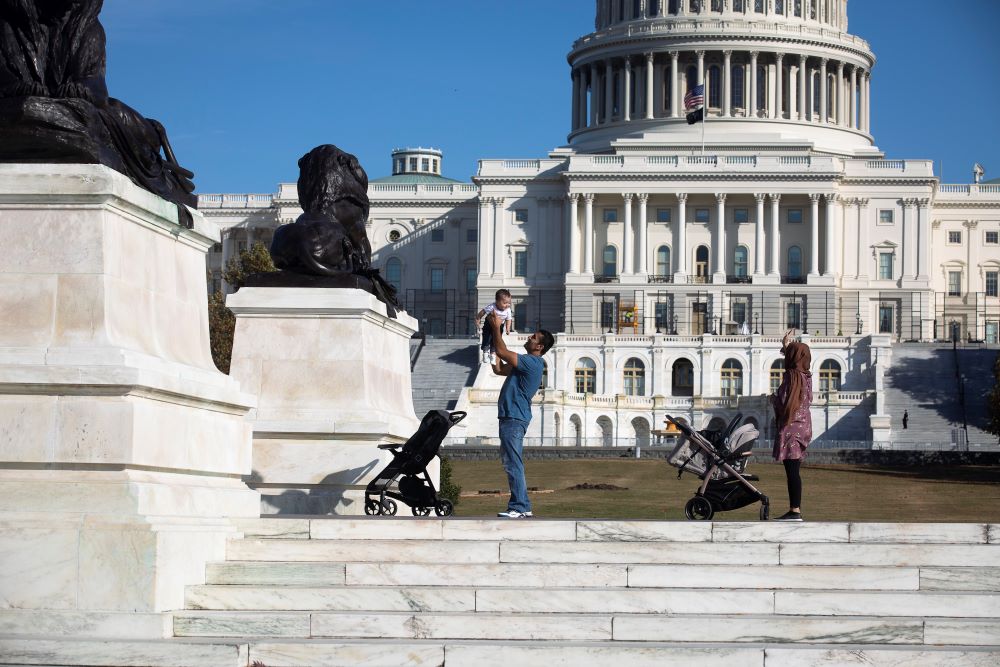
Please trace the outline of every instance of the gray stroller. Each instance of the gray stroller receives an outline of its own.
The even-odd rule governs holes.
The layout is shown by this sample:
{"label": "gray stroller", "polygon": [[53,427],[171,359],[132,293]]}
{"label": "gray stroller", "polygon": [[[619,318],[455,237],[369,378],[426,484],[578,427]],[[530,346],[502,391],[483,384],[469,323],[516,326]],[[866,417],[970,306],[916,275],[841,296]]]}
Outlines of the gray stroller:
{"label": "gray stroller", "polygon": [[707,430],[695,431],[686,424],[667,416],[667,421],[677,427],[683,436],[669,456],[668,462],[679,469],[678,478],[686,471],[696,474],[703,482],[700,487],[684,507],[685,516],[690,520],[710,520],[718,512],[735,510],[759,501],[761,505],[759,516],[762,521],[769,519],[769,499],[750,483],[760,478],[745,472],[752,448],[759,434],[753,424],[741,424],[744,415],[738,413],[724,430]]}

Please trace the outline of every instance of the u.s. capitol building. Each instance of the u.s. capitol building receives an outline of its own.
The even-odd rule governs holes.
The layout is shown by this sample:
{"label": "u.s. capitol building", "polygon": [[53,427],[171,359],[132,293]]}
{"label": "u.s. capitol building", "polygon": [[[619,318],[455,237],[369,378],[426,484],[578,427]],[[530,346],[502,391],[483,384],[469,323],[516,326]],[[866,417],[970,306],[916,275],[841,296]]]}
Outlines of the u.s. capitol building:
{"label": "u.s. capitol building", "polygon": [[[803,333],[813,349],[814,423],[818,439],[893,441],[899,434],[898,416],[886,402],[886,371],[902,350],[951,339],[996,344],[1000,333],[1000,184],[941,185],[930,160],[890,159],[878,149],[870,132],[874,55],[866,41],[849,33],[847,0],[597,0],[595,31],[576,40],[569,54],[568,142],[543,158],[483,159],[471,184],[444,178],[442,152],[427,148],[400,148],[392,154],[392,175],[371,180],[368,230],[376,263],[429,336],[469,336],[472,318],[500,286],[512,291],[517,331],[545,328],[558,333],[529,435],[568,444],[604,440],[647,442],[669,413],[696,422],[741,411],[765,427],[771,418],[764,398],[781,379],[780,336],[790,327]],[[201,195],[198,208],[224,229],[224,241],[208,259],[218,288],[222,263],[255,239],[267,243],[274,228],[298,216],[295,183],[282,183],[275,194]],[[472,412],[465,435],[495,436],[495,387],[485,368],[458,401]],[[705,82],[707,121],[688,125],[683,97],[697,82]]]}

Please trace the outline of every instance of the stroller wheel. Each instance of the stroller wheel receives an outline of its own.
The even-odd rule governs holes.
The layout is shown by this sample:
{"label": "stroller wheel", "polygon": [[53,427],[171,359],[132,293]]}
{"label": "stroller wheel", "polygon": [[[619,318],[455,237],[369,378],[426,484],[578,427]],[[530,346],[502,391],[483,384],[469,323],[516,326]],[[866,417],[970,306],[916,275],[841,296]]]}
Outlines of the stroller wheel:
{"label": "stroller wheel", "polygon": [[393,516],[396,515],[397,509],[397,504],[393,500],[389,499],[385,499],[382,504],[382,506],[380,514]]}
{"label": "stroller wheel", "polygon": [[438,516],[452,516],[454,507],[453,504],[450,500],[446,499],[440,499],[440,500],[435,508],[435,511]]}
{"label": "stroller wheel", "polygon": [[431,511],[430,507],[415,506],[411,507],[411,511],[414,516],[428,516]]}
{"label": "stroller wheel", "polygon": [[684,509],[685,515],[689,520],[710,520],[714,513],[711,503],[706,498],[699,496],[695,496],[687,502]]}
{"label": "stroller wheel", "polygon": [[372,499],[366,499],[365,504],[365,513],[368,515],[377,515],[379,512],[379,503]]}

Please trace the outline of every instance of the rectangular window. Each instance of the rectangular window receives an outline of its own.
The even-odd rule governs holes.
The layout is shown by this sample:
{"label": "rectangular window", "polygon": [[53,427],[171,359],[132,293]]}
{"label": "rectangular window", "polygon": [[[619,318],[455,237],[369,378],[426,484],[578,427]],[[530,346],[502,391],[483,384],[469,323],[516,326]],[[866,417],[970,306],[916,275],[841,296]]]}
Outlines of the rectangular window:
{"label": "rectangular window", "polygon": [[1000,232],[996,231],[985,231],[985,243],[988,245],[997,245],[1000,241]]}
{"label": "rectangular window", "polygon": [[522,250],[514,252],[514,277],[526,277],[527,269],[527,251]]}
{"label": "rectangular window", "polygon": [[802,223],[803,218],[803,214],[802,209],[788,209],[787,214],[787,222],[790,224],[798,224]]}
{"label": "rectangular window", "polygon": [[890,225],[894,223],[894,211],[891,209],[879,209],[879,216],[878,220],[879,224]]}
{"label": "rectangular window", "polygon": [[418,171],[417,170],[417,158],[413,157],[412,157],[410,158],[409,159],[409,171],[414,172]]}
{"label": "rectangular window", "polygon": [[466,267],[466,290],[469,294],[476,290],[477,274],[477,269],[473,267]]}
{"label": "rectangular window", "polygon": [[889,252],[879,253],[878,278],[881,280],[889,280],[893,279],[893,253]]}
{"label": "rectangular window", "polygon": [[609,301],[603,301],[600,305],[601,326],[604,331],[611,329],[615,323],[615,318],[614,316],[616,308],[615,302]]}
{"label": "rectangular window", "polygon": [[962,273],[959,271],[948,271],[948,296],[961,296],[961,283]]}
{"label": "rectangular window", "polygon": [[667,208],[658,208],[656,211],[656,222],[667,223],[671,222],[671,209]]}
{"label": "rectangular window", "polygon": [[704,223],[710,222],[710,212],[708,208],[699,208],[695,210],[695,222]]}
{"label": "rectangular window", "polygon": [[748,223],[749,221],[748,208],[738,208],[734,210],[734,222],[739,224]]}
{"label": "rectangular window", "polygon": [[528,305],[524,300],[513,304],[513,326],[516,327],[515,331],[530,332],[534,330],[527,325],[528,319],[527,315]]}
{"label": "rectangular window", "polygon": [[430,270],[431,284],[430,288],[432,292],[442,292],[444,288],[444,268],[435,267]]}
{"label": "rectangular window", "polygon": [[879,305],[879,320],[878,324],[879,328],[879,333],[891,334],[894,333],[893,326],[893,307],[890,305]]}
{"label": "rectangular window", "polygon": [[962,231],[948,231],[948,244],[962,244]]}
{"label": "rectangular window", "polygon": [[436,158],[433,161],[433,172],[438,174],[439,170],[439,162]]}
{"label": "rectangular window", "polygon": [[998,297],[998,276],[1000,276],[1000,272],[994,271],[987,271],[985,274],[985,284],[986,296],[994,297]]}
{"label": "rectangular window", "polygon": [[515,222],[520,223],[524,223],[528,222],[528,213],[527,209],[515,209],[514,214]]}
{"label": "rectangular window", "polygon": [[747,303],[744,301],[734,301],[731,307],[731,321],[735,323],[737,330],[743,329],[742,325],[746,324],[749,326],[747,319]]}
{"label": "rectangular window", "polygon": [[477,243],[478,239],[478,228],[470,228],[466,230],[466,239],[467,243]]}
{"label": "rectangular window", "polygon": [[786,303],[786,328],[801,328],[801,304],[796,302]]}
{"label": "rectangular window", "polygon": [[669,320],[669,304],[665,302],[657,302],[654,307],[655,327],[663,333],[671,332]]}
{"label": "rectangular window", "polygon": [[1000,342],[1000,322],[996,321],[987,321],[985,324],[985,342],[989,344],[995,344]]}
{"label": "rectangular window", "polygon": [[613,208],[604,208],[603,211],[603,223],[614,223],[618,221],[617,209]]}
{"label": "rectangular window", "polygon": [[429,163],[429,159],[427,158],[422,158],[421,161],[421,170],[425,172],[429,171],[430,168]]}
{"label": "rectangular window", "polygon": [[442,228],[431,229],[431,242],[444,242],[444,229]]}

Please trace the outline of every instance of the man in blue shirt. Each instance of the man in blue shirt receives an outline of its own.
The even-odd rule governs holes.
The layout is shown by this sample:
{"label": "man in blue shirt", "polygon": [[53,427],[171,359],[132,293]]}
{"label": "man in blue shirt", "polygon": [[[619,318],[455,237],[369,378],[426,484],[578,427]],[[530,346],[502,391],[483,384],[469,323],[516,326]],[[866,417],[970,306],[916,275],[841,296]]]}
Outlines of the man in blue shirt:
{"label": "man in blue shirt", "polygon": [[507,511],[498,513],[501,518],[524,518],[533,516],[527,491],[522,454],[524,437],[531,419],[531,400],[540,387],[544,368],[542,357],[554,344],[554,337],[550,332],[540,329],[527,339],[524,348],[527,354],[518,354],[508,349],[500,333],[501,322],[495,313],[490,313],[486,321],[493,330],[496,349],[496,361],[492,368],[495,374],[506,376],[498,401],[499,434],[501,446],[501,459],[508,478],[510,497]]}

